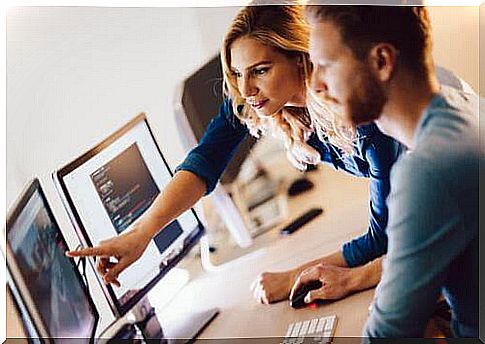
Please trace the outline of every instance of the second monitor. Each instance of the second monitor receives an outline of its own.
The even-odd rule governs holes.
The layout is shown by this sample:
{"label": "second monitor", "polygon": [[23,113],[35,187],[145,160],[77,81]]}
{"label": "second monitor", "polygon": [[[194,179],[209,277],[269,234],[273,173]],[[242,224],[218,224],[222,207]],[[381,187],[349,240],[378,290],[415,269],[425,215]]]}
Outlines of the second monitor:
{"label": "second monitor", "polygon": [[[86,246],[94,246],[127,230],[131,224],[145,212],[172,178],[172,173],[155,140],[144,114],[140,114],[126,125],[84,154],[59,170],[54,175],[56,183],[81,242]],[[205,230],[193,210],[189,210],[159,232],[150,243],[141,258],[129,267],[119,277],[121,288],[113,288],[109,285],[103,285],[105,294],[116,316],[122,316],[129,310],[193,247]]]}

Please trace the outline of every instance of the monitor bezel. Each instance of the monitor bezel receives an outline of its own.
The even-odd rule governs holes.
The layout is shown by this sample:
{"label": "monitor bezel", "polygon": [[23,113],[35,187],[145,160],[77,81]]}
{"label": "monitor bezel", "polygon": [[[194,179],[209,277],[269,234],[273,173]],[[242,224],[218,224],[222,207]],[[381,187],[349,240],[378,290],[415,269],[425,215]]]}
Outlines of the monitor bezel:
{"label": "monitor bezel", "polygon": [[[11,288],[16,290],[16,294],[22,299],[16,302],[22,302],[29,318],[37,333],[42,339],[46,339],[50,342],[54,343],[54,339],[50,334],[49,330],[38,310],[27,285],[21,273],[11,246],[8,240],[8,236],[13,226],[18,219],[21,213],[34,193],[38,192],[41,198],[49,217],[57,228],[59,232],[59,238],[68,250],[69,247],[61,230],[59,224],[52,211],[38,178],[35,178],[28,184],[15,203],[11,208],[11,210],[7,216],[5,235],[6,241],[7,268],[9,273],[10,279],[14,284]],[[87,298],[90,307],[92,311],[93,321],[89,342],[94,343],[96,332],[100,317],[98,311],[89,291],[85,284],[73,258],[66,257],[71,263],[74,269],[74,272]]]}
{"label": "monitor bezel", "polygon": [[[89,160],[107,148],[127,132],[142,122],[144,122],[149,132],[151,138],[165,166],[171,177],[173,177],[173,173],[164,156],[149,124],[145,113],[141,112],[127,123],[73,161],[62,167],[52,173],[56,186],[57,190],[61,197],[64,206],[75,229],[77,235],[83,245],[91,248],[93,245],[77,211],[64,181],[64,177]],[[197,225],[184,241],[183,245],[178,254],[164,262],[164,266],[156,276],[125,303],[121,304],[117,298],[111,285],[106,285],[97,273],[96,275],[101,285],[106,298],[115,316],[119,317],[123,316],[139,302],[168,272],[171,269],[194,247],[205,232],[205,228],[192,207],[190,210],[197,221]],[[94,269],[94,259],[89,259]]]}

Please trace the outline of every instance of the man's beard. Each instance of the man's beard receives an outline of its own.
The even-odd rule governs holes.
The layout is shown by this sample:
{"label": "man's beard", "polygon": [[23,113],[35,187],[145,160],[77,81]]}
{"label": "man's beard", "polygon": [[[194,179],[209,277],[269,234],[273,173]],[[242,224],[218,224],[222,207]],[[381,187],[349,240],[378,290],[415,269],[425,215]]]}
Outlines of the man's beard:
{"label": "man's beard", "polygon": [[368,69],[363,65],[357,72],[355,85],[347,102],[347,114],[346,118],[350,119],[353,125],[357,126],[358,125],[372,122],[379,118],[384,106],[387,101],[387,97],[376,79]]}

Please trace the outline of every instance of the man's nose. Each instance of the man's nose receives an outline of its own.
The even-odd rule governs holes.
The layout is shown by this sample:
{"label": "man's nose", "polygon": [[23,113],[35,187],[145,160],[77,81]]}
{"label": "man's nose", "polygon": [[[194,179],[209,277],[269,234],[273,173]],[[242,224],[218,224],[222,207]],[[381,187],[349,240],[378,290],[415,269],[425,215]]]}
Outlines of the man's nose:
{"label": "man's nose", "polygon": [[318,94],[325,96],[326,95],[328,91],[328,87],[326,82],[325,81],[324,77],[323,72],[321,68],[315,67],[312,72],[310,86],[312,90],[313,91]]}

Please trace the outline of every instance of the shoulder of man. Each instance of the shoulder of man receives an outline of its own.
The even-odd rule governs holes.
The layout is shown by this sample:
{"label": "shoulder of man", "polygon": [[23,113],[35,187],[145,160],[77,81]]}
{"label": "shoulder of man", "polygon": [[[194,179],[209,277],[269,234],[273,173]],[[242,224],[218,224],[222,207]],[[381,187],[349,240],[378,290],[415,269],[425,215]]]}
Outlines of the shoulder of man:
{"label": "shoulder of man", "polygon": [[478,97],[474,94],[468,94],[448,86],[442,86],[440,93],[433,98],[425,111],[419,124],[415,135],[416,151],[438,150],[442,153],[458,151],[465,149],[475,149],[474,145],[478,145],[479,128],[478,121],[479,106]]}
{"label": "shoulder of man", "polygon": [[450,88],[441,93],[439,97],[434,99],[428,108],[420,125],[415,147],[403,155],[391,172],[393,183],[403,184],[412,183],[419,184],[423,181],[437,185],[452,192],[459,189],[472,189],[478,174],[479,164],[484,155],[479,145],[478,118],[476,111],[469,103],[461,98],[464,93]]}
{"label": "shoulder of man", "polygon": [[439,66],[435,66],[435,74],[438,80],[441,85],[451,87],[460,91],[470,94],[475,94],[475,92],[471,86],[468,83],[453,72],[443,67]]}

